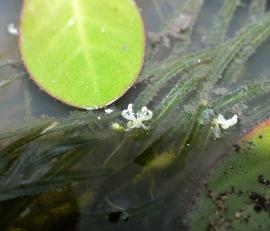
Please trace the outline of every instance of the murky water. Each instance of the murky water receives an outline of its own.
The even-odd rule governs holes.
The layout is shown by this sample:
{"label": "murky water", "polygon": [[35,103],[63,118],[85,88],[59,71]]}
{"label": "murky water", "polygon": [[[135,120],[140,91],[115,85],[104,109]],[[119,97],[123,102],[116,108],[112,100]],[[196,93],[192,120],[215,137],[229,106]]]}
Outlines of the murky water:
{"label": "murky water", "polygon": [[[208,151],[207,158],[201,158],[198,150],[191,154],[188,163],[188,167],[181,173],[174,175],[170,172],[153,174],[147,171],[136,179],[129,180],[121,186],[107,195],[104,201],[96,206],[97,202],[88,203],[91,198],[95,198],[95,189],[99,188],[100,180],[87,182],[74,189],[68,188],[61,191],[44,194],[32,201],[27,209],[19,217],[19,221],[15,224],[24,228],[16,230],[17,226],[8,229],[22,231],[35,230],[41,223],[45,223],[41,230],[47,231],[60,230],[74,231],[99,230],[118,230],[161,230],[182,230],[182,219],[185,215],[195,191],[199,182],[197,175],[208,170],[210,165],[218,159],[226,150],[230,150],[231,145],[242,135],[236,130],[227,140],[216,140]],[[46,115],[58,118],[65,117],[76,110],[57,101],[40,90],[27,76],[24,76],[0,90],[0,131],[18,127],[26,121]],[[22,1],[18,0],[0,0],[0,53],[4,59],[19,59],[17,37],[9,34],[6,26],[11,23],[19,26],[19,18]],[[137,2],[142,11],[147,31],[157,31],[160,27],[165,16],[173,13],[173,7],[180,6],[185,1],[146,0],[138,0]],[[199,20],[192,37],[193,43],[189,50],[196,50],[205,46],[203,38],[212,26],[217,12],[222,5],[222,1],[208,0],[201,13]],[[270,47],[270,43],[266,42],[258,51],[255,58],[251,58],[248,65],[243,71],[246,79],[233,84],[232,88],[243,85],[248,80],[258,81],[265,78],[266,73],[270,72],[268,63]],[[233,36],[245,22],[248,1],[244,1],[237,13],[229,32],[229,36]],[[77,166],[78,170],[86,166],[95,166],[101,163],[101,157],[96,153]],[[17,73],[17,68],[6,67],[0,70],[0,80],[7,78]],[[116,107],[127,104],[134,95],[127,93],[125,98],[116,103]],[[14,204],[6,204],[0,206],[0,212],[3,213],[5,209],[13,208]],[[150,202],[161,195],[165,195],[169,195],[151,204]],[[134,163],[127,172],[127,176],[130,172],[137,170]],[[16,199],[15,203],[29,203],[24,197],[21,201]],[[135,208],[130,210],[130,214],[125,214],[125,208]],[[117,183],[108,181],[106,187]],[[155,213],[149,212],[150,216],[144,214],[154,209]],[[162,5],[161,9],[156,7],[156,4]],[[108,141],[108,148],[112,145]],[[102,150],[107,147],[98,147]],[[118,164],[122,166],[123,162]]]}

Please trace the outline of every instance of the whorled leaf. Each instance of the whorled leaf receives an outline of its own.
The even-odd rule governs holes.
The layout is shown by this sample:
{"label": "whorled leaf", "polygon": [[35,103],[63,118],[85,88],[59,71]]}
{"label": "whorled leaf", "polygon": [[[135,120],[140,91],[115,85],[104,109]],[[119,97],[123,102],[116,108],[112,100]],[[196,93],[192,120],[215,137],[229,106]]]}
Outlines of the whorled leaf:
{"label": "whorled leaf", "polygon": [[111,103],[124,94],[134,81],[138,75],[141,68],[144,56],[144,27],[138,10],[133,0],[116,1],[104,0],[72,0],[67,2],[60,0],[55,0],[52,7],[50,1],[25,0],[22,15],[21,25],[20,44],[21,55],[26,67],[32,78],[42,89],[52,96],[70,105],[81,108],[90,109],[100,108]]}

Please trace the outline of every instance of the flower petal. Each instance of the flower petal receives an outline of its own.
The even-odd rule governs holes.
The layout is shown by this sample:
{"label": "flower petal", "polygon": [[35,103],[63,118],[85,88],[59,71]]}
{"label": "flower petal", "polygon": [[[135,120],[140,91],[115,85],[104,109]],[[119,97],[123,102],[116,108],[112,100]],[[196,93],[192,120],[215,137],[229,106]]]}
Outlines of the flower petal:
{"label": "flower petal", "polygon": [[146,121],[152,119],[153,113],[152,111],[148,110],[147,109],[147,113],[144,117],[144,121]]}

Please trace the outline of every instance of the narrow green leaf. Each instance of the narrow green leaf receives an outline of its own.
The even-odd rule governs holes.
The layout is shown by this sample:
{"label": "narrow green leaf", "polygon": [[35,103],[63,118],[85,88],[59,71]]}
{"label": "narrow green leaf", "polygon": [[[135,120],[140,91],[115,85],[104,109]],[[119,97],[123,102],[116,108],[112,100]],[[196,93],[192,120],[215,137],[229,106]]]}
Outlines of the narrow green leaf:
{"label": "narrow green leaf", "polygon": [[75,182],[89,180],[93,180],[98,179],[102,177],[106,177],[113,172],[113,170],[108,168],[92,168],[94,169],[75,170],[73,170],[59,174],[52,178],[49,182]]}
{"label": "narrow green leaf", "polygon": [[182,6],[177,10],[175,10],[175,14],[172,20],[169,21],[174,21],[179,23],[179,25],[184,25],[184,28],[180,29],[176,37],[178,36],[179,37],[177,41],[175,43],[173,47],[172,53],[172,57],[176,57],[180,54],[185,53],[188,47],[191,43],[191,36],[200,13],[201,9],[204,4],[205,0],[186,0],[183,4],[179,4]]}
{"label": "narrow green leaf", "polygon": [[270,92],[270,82],[268,81],[269,82],[251,84],[238,89],[233,92],[230,93],[221,98],[216,102],[215,101],[214,110],[218,112],[223,109],[228,108],[237,103],[242,102],[246,102]]}
{"label": "narrow green leaf", "polygon": [[266,10],[266,8],[267,0],[252,0],[250,4],[249,11],[249,17],[251,21],[254,21],[260,17],[263,16]]}
{"label": "narrow green leaf", "polygon": [[12,136],[15,136],[14,141],[10,142],[7,146],[0,150],[0,156],[4,156],[8,153],[9,153],[39,137],[41,136],[43,131],[52,123],[52,120],[45,120],[28,127],[27,127],[23,129],[19,129],[12,132],[8,132],[3,134],[0,136],[0,140],[4,139],[13,138]]}
{"label": "narrow green leaf", "polygon": [[[153,70],[152,74],[154,75],[154,78],[152,79],[153,83],[148,85],[140,94],[137,98],[135,102],[135,107],[139,108],[147,105],[151,102],[158,93],[160,89],[166,86],[169,80],[173,78],[178,74],[188,72],[194,68],[202,64],[210,62],[213,57],[216,53],[217,49],[207,49],[200,52],[193,53],[170,61],[170,62],[163,66],[158,66],[157,69]],[[147,79],[148,75],[143,78]]]}
{"label": "narrow green leaf", "polygon": [[259,32],[256,36],[252,38],[246,46],[245,45],[230,64],[225,72],[223,77],[220,82],[220,83],[229,85],[233,82],[237,82],[236,81],[241,72],[243,66],[252,55],[253,55],[260,45],[268,39],[270,35],[270,27],[268,26],[266,27],[265,27],[263,31]]}
{"label": "narrow green leaf", "polygon": [[49,182],[43,181],[45,182],[40,181],[35,183],[34,183],[16,187],[12,188],[6,188],[5,190],[1,190],[0,193],[0,201],[4,201],[16,198],[18,198],[26,196],[31,196],[36,195],[41,193],[59,189],[64,187],[70,185],[70,183],[63,181],[65,182]]}
{"label": "narrow green leaf", "polygon": [[209,37],[209,41],[210,45],[216,45],[224,41],[226,37],[226,33],[228,29],[230,23],[234,15],[235,10],[236,10],[240,3],[240,0],[226,0],[222,9],[215,24],[214,28]]}
{"label": "narrow green leaf", "polygon": [[156,113],[157,115],[155,116],[153,124],[159,123],[163,117],[164,118],[173,108],[179,107],[181,103],[185,100],[189,93],[193,92],[197,88],[199,84],[207,74],[209,70],[207,66],[197,66],[199,67],[195,68],[191,75],[190,75],[186,78],[183,79],[183,81],[179,81],[171,90],[167,95],[161,102]]}

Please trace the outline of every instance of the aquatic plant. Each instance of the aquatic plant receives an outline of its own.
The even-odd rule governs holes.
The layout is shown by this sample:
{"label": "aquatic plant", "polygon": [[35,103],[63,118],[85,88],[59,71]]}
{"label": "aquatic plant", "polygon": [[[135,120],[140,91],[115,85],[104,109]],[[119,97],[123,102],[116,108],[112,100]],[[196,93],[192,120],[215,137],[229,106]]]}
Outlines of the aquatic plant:
{"label": "aquatic plant", "polygon": [[101,108],[111,103],[123,95],[130,87],[136,79],[141,69],[144,57],[145,37],[144,32],[144,28],[138,8],[133,0],[118,1],[113,3],[106,0],[78,1],[71,1],[63,5],[62,0],[54,0],[54,8],[45,1],[29,1],[25,0],[23,6],[21,20],[19,42],[22,59],[31,77],[37,84],[42,89],[52,96],[70,105],[88,110]]}
{"label": "aquatic plant", "polygon": [[[164,24],[160,31],[152,32],[147,51],[145,66],[137,82],[111,114],[107,114],[102,111],[88,112],[75,112],[65,119],[45,118],[37,120],[30,120],[28,125],[0,135],[0,143],[2,147],[0,153],[0,189],[1,215],[0,228],[28,230],[52,230],[58,225],[69,221],[75,224],[79,216],[86,216],[85,227],[90,227],[96,230],[109,227],[110,223],[105,221],[119,222],[117,228],[126,227],[127,220],[133,224],[146,218],[164,215],[168,209],[172,214],[184,216],[188,208],[186,192],[192,192],[197,188],[200,177],[208,169],[207,159],[211,159],[212,164],[218,157],[215,147],[225,142],[225,146],[232,146],[231,142],[226,142],[230,138],[238,138],[248,129],[269,115],[269,103],[270,81],[255,75],[253,80],[245,79],[246,74],[241,73],[250,58],[255,56],[258,49],[270,37],[270,14],[266,9],[266,1],[253,1],[249,6],[247,20],[240,30],[231,37],[227,36],[229,27],[237,10],[243,6],[237,1],[225,1],[223,6],[201,49],[190,49],[194,42],[192,37],[199,22],[203,15],[199,15],[204,4],[204,0],[186,0],[183,7],[172,6],[175,10],[174,14],[163,15],[161,5],[156,2],[156,11]],[[146,113],[146,106],[153,114],[147,131],[140,126],[136,129],[112,129],[112,125],[119,124],[118,128],[125,127],[126,121],[121,115],[126,108],[128,103],[132,103],[134,112],[138,112],[143,108]],[[235,113],[238,119],[237,124],[220,132],[219,139],[213,132],[213,123],[220,113],[226,118],[232,118]],[[120,196],[125,197],[127,189],[134,190],[140,199],[133,197],[127,205],[116,205],[112,201]],[[164,48],[169,54],[164,58]],[[176,4],[173,0],[167,4]],[[188,20],[189,24],[182,24]],[[71,194],[76,190],[76,195]]]}
{"label": "aquatic plant", "polygon": [[207,182],[203,186],[195,207],[190,215],[191,219],[191,223],[190,230],[243,230],[267,230],[269,226],[269,190],[270,182],[268,178],[269,174],[269,165],[268,161],[269,157],[269,119],[247,133],[240,142],[233,147],[233,153],[224,157],[219,162],[208,178]]}

